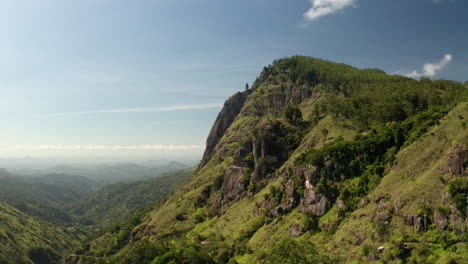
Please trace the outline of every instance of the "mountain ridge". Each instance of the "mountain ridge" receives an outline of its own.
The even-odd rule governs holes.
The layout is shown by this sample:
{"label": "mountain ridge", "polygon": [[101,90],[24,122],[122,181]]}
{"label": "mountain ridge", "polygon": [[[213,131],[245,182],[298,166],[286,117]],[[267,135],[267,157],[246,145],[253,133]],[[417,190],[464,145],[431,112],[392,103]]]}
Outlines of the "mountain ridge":
{"label": "mountain ridge", "polygon": [[[453,81],[423,79],[419,81],[401,76],[387,75],[379,69],[359,69],[350,66],[302,56],[295,56],[277,60],[265,68],[255,82],[236,117],[219,115],[211,131],[224,131],[222,136],[210,132],[212,151],[207,148],[206,157],[192,178],[164,202],[93,241],[71,263],[87,263],[86,261],[109,261],[114,263],[274,263],[278,259],[290,259],[291,263],[373,262],[433,262],[444,259],[462,263],[465,253],[463,236],[466,232],[462,198],[466,196],[466,178],[451,172],[439,183],[432,181],[426,189],[434,188],[440,193],[449,188],[447,201],[457,206],[439,210],[438,204],[420,205],[417,199],[405,199],[412,221],[403,222],[406,227],[395,236],[390,232],[399,229],[402,216],[384,203],[391,199],[385,194],[374,196],[380,186],[393,177],[392,170],[401,164],[399,153],[410,147],[418,149],[425,147],[419,143],[428,137],[436,138],[431,144],[447,150],[447,143],[441,143],[444,134],[433,129],[455,132],[454,143],[466,146],[467,90],[463,85]],[[378,234],[367,239],[367,233],[353,233],[345,227],[370,200],[381,207],[370,223],[371,229]],[[430,225],[436,221],[435,212],[444,212],[449,225]],[[350,237],[366,237],[342,246],[343,233],[351,232]],[[291,255],[293,247],[308,249],[300,255]],[[429,156],[414,162],[423,164],[435,157]],[[438,163],[448,162],[443,155]],[[461,167],[462,172],[467,169],[463,160]],[[403,171],[415,170],[405,166]],[[218,128],[223,122],[230,125]],[[351,256],[344,251],[357,253]],[[414,246],[406,248],[410,241]],[[423,191],[416,188],[412,192]],[[415,184],[408,180],[407,185]],[[312,241],[322,242],[315,245]]]}

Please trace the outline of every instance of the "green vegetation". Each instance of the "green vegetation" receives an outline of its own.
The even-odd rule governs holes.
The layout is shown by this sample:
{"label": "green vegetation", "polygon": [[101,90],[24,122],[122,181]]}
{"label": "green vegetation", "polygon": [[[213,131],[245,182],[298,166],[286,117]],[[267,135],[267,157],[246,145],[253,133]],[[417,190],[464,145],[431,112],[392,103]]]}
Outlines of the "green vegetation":
{"label": "green vegetation", "polygon": [[285,111],[285,117],[286,119],[290,124],[297,125],[301,124],[303,121],[302,113],[300,109],[296,106],[292,105],[288,105]]}
{"label": "green vegetation", "polygon": [[58,225],[72,225],[76,220],[64,207],[69,204],[75,202],[89,194],[96,183],[84,177],[58,174],[50,174],[32,178],[23,178],[4,175],[4,177],[0,177],[0,200],[5,202],[24,213]]}
{"label": "green vegetation", "polygon": [[260,263],[271,264],[281,263],[288,264],[329,264],[338,263],[338,262],[330,258],[319,253],[318,249],[310,242],[305,240],[297,241],[291,238],[287,238],[281,241],[280,241],[272,248],[270,252],[266,253],[259,258],[261,259]]}
{"label": "green vegetation", "polygon": [[95,186],[94,182],[84,177],[52,174],[34,178],[21,178],[5,175],[0,178],[0,199],[8,203],[0,202],[0,263],[59,263],[62,258],[76,249],[91,231],[97,230],[96,226],[105,227],[131,216],[133,217],[109,230],[115,237],[115,241],[108,249],[109,254],[114,253],[128,243],[133,229],[142,222],[143,215],[150,210],[138,210],[166,197],[192,175],[193,170],[189,169],[183,171],[170,173],[145,181],[121,182],[105,186],[91,193],[91,189]]}
{"label": "green vegetation", "polygon": [[186,170],[164,174],[153,179],[142,181],[136,181],[118,182],[104,186],[78,202],[69,206],[70,213],[78,217],[82,223],[89,224],[96,224],[100,226],[107,226],[123,220],[133,215],[138,209],[146,207],[152,204],[156,201],[163,199],[169,195],[194,174],[192,169]]}
{"label": "green vegetation", "polygon": [[[336,138],[322,147],[318,149],[313,148],[306,151],[296,158],[294,164],[298,166],[305,164],[309,164],[316,167],[320,176],[319,182],[317,186],[319,192],[326,194],[331,198],[335,197],[339,194],[341,200],[345,201],[347,207],[354,210],[362,197],[363,197],[379,183],[379,179],[383,176],[384,170],[387,165],[394,161],[395,155],[401,147],[406,146],[421,136],[431,126],[439,122],[440,118],[447,114],[444,110],[436,108],[419,113],[404,121],[400,122],[391,122],[378,126],[374,127],[366,134],[357,134],[353,140],[346,141],[341,137]],[[359,180],[340,189],[337,189],[329,185],[342,181],[342,175],[346,175],[350,178],[359,176]]]}
{"label": "green vegetation", "polygon": [[62,227],[54,226],[46,222],[34,218],[24,214],[3,202],[0,202],[0,239],[1,243],[0,250],[0,262],[5,263],[54,263],[71,252],[72,249],[78,246],[80,242],[85,238],[87,231],[79,227]]}
{"label": "green vegetation", "polygon": [[[467,254],[464,209],[466,205],[466,179],[448,172],[448,153],[459,145],[468,146],[468,137],[461,122],[468,119],[467,90],[462,84],[450,81],[417,80],[395,75],[390,76],[377,69],[358,69],[350,66],[301,56],[277,60],[265,68],[249,90],[248,98],[237,116],[219,140],[208,161],[169,198],[140,210],[133,216],[89,238],[77,252],[73,263],[344,263],[465,263]],[[122,203],[112,199],[103,208],[114,207],[130,216],[128,209],[146,203],[144,194],[133,206],[117,207]],[[145,186],[137,184],[135,188],[125,185],[117,190],[129,197],[145,192]],[[104,219],[117,217],[107,210],[93,210],[102,213]],[[89,201],[81,213],[91,212],[93,202]],[[467,165],[462,161],[453,160],[458,164]]]}
{"label": "green vegetation", "polygon": [[456,178],[458,179],[454,179],[449,183],[448,187],[449,193],[454,201],[457,208],[460,212],[461,213],[466,216],[468,208],[468,179],[466,178]]}

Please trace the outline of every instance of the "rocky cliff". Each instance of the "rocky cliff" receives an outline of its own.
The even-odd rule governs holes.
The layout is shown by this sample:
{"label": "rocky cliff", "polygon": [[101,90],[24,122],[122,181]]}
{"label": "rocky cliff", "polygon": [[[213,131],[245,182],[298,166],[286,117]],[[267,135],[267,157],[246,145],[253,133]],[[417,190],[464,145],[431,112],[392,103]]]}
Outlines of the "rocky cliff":
{"label": "rocky cliff", "polygon": [[239,92],[230,97],[225,103],[221,111],[218,115],[214,124],[211,129],[206,142],[206,148],[202,159],[201,166],[205,165],[208,161],[215,147],[221,138],[240,112],[250,92],[251,91],[245,91],[243,92]]}

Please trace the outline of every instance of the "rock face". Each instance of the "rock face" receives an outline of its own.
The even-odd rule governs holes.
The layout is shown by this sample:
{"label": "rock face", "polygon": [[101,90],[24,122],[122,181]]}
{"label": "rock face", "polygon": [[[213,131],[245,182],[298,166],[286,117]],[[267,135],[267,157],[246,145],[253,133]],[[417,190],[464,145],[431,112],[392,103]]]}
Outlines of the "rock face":
{"label": "rock face", "polygon": [[239,200],[246,192],[246,190],[244,182],[244,178],[243,173],[244,175],[245,168],[233,165],[227,167],[225,172],[224,179],[223,189],[225,202],[229,203],[231,201]]}
{"label": "rock face", "polygon": [[455,175],[460,176],[468,176],[468,147],[464,145],[461,145],[456,147],[451,151],[449,152],[448,156],[448,160],[447,160],[450,172]]}
{"label": "rock face", "polygon": [[442,229],[442,230],[447,228],[448,224],[448,218],[440,213],[441,212],[436,211],[434,214],[433,219],[434,217],[434,224],[438,227],[436,228]]}
{"label": "rock face", "polygon": [[289,232],[292,238],[296,238],[300,236],[306,232],[307,231],[305,227],[301,224],[297,223],[293,223],[288,229],[288,233]]}
{"label": "rock face", "polygon": [[234,95],[228,99],[225,103],[223,108],[218,115],[216,120],[212,127],[206,142],[206,148],[202,159],[201,166],[203,166],[208,162],[213,151],[219,141],[229,127],[233,122],[241,110],[245,103],[250,92],[250,91],[239,92]]}
{"label": "rock face", "polygon": [[428,216],[424,215],[411,215],[406,217],[405,222],[408,225],[412,225],[415,229],[420,231],[427,230],[429,225],[431,224],[430,218]]}
{"label": "rock face", "polygon": [[252,179],[254,182],[262,179],[269,173],[273,171],[281,165],[284,161],[288,159],[288,146],[283,141],[279,140],[287,134],[287,130],[278,122],[273,122],[259,128],[258,133],[255,137],[253,143],[254,171]]}
{"label": "rock face", "polygon": [[326,214],[326,213],[330,207],[330,201],[323,195],[319,193],[315,192],[311,189],[305,189],[304,193],[304,197],[300,206],[300,211],[303,212],[311,212],[316,216],[320,217]]}

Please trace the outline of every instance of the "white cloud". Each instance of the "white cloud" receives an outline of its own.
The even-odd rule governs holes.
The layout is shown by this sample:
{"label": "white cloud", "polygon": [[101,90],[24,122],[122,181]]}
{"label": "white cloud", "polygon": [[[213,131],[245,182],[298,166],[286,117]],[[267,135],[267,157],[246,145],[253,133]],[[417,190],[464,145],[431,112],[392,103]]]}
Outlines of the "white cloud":
{"label": "white cloud", "polygon": [[335,13],[345,8],[352,6],[357,0],[311,0],[312,7],[304,14],[304,17],[308,20],[312,21],[317,19],[323,16]]}
{"label": "white cloud", "polygon": [[432,77],[434,76],[449,63],[452,61],[452,56],[451,54],[447,54],[437,63],[427,63],[423,65],[423,72],[421,73],[414,71],[404,74],[405,76],[413,78],[428,77]]}
{"label": "white cloud", "polygon": [[149,112],[166,112],[170,111],[191,110],[197,110],[204,109],[219,108],[224,105],[221,103],[209,103],[205,104],[198,104],[178,105],[159,107],[151,107],[135,108],[113,109],[102,110],[88,111],[73,112],[55,113],[47,116],[60,116],[81,115],[99,114],[112,113],[126,113]]}

